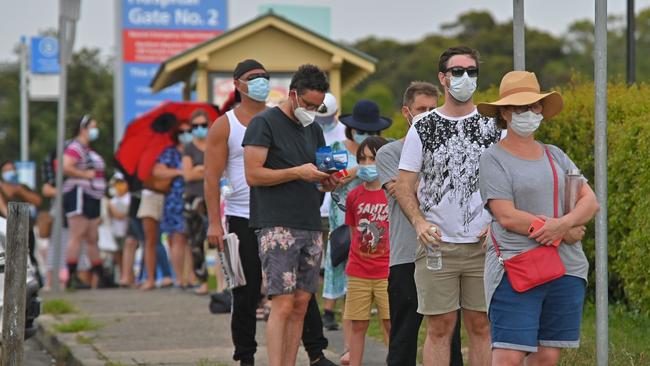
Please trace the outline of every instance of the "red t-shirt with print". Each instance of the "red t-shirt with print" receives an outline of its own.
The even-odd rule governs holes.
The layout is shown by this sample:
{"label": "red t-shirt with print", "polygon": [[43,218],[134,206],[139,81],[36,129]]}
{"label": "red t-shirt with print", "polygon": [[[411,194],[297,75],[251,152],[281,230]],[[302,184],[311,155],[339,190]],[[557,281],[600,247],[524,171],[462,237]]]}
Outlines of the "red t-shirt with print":
{"label": "red t-shirt with print", "polygon": [[368,279],[387,279],[389,272],[389,229],[387,200],[383,189],[373,191],[366,189],[362,184],[348,193],[346,201],[346,210],[345,223],[351,227],[352,233],[352,238],[346,272],[350,276]]}

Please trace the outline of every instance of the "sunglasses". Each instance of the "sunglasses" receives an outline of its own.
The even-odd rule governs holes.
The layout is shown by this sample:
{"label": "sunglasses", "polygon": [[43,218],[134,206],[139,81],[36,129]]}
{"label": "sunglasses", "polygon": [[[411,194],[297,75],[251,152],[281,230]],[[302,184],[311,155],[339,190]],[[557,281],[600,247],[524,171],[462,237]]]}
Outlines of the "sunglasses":
{"label": "sunglasses", "polygon": [[192,126],[191,130],[194,130],[195,129],[207,127],[207,123],[195,123],[197,124],[192,124]]}
{"label": "sunglasses", "polygon": [[519,106],[512,106],[513,109],[516,113],[520,114],[524,113],[528,111],[532,111],[534,113],[541,113],[543,109],[543,105],[541,102],[537,102],[529,105]]}
{"label": "sunglasses", "polygon": [[259,78],[264,78],[268,80],[270,80],[270,75],[267,73],[254,73],[256,74],[252,74],[246,77],[244,80],[249,81]]}
{"label": "sunglasses", "polygon": [[191,133],[193,128],[189,128],[191,129],[179,129],[179,133]]}
{"label": "sunglasses", "polygon": [[458,66],[453,66],[455,67],[450,67],[445,70],[445,73],[449,72],[455,77],[461,77],[466,73],[467,73],[469,77],[477,77],[479,73],[479,69],[476,67],[472,66],[467,68]]}
{"label": "sunglasses", "polygon": [[298,95],[296,91],[297,99],[299,98],[305,106],[304,108],[309,111],[316,111],[316,112],[320,110],[324,107],[324,104],[316,105],[311,103],[306,100],[301,96]]}

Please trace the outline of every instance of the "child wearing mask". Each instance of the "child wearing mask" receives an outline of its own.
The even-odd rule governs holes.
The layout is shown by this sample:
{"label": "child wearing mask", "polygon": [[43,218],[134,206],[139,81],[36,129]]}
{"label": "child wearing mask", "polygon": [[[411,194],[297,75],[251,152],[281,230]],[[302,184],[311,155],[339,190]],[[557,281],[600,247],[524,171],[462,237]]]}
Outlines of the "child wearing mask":
{"label": "child wearing mask", "polygon": [[124,175],[118,172],[113,175],[112,182],[112,193],[108,206],[111,225],[111,232],[118,248],[114,254],[114,262],[117,266],[121,277],[123,272],[123,261],[122,257],[125,239],[127,234],[129,209],[131,201],[128,184],[125,180]]}
{"label": "child wearing mask", "polygon": [[390,321],[387,289],[389,268],[389,237],[388,206],[386,197],[379,180],[375,164],[375,156],[380,147],[388,142],[384,138],[377,136],[369,136],[360,145],[357,152],[358,169],[357,176],[364,182],[347,195],[345,223],[350,227],[351,243],[346,272],[348,276],[348,287],[345,308],[344,319],[351,321],[350,356],[350,365],[358,366],[362,364],[365,336],[368,328],[373,300],[378,310],[378,314],[382,322],[385,342],[387,342],[390,329]]}

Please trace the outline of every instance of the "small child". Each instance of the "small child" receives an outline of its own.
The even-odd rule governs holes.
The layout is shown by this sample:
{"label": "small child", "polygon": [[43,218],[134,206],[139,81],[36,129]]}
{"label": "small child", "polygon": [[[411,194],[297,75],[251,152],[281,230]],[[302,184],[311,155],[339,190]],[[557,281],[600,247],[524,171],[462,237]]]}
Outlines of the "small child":
{"label": "small child", "polygon": [[109,213],[111,225],[111,232],[118,248],[114,254],[114,262],[121,276],[123,275],[122,257],[123,249],[128,227],[128,216],[131,198],[128,187],[128,184],[121,173],[116,172],[111,180],[115,193],[109,202]]}
{"label": "small child", "polygon": [[348,193],[346,201],[346,210],[345,223],[350,227],[351,243],[346,272],[348,276],[348,287],[345,306],[344,319],[351,321],[350,358],[350,366],[361,366],[365,340],[371,314],[371,305],[374,299],[383,326],[385,343],[387,343],[390,329],[390,320],[387,288],[389,269],[389,228],[387,199],[379,181],[375,163],[376,152],[388,141],[378,136],[369,136],[361,143],[357,151],[358,170],[357,175],[364,183]]}

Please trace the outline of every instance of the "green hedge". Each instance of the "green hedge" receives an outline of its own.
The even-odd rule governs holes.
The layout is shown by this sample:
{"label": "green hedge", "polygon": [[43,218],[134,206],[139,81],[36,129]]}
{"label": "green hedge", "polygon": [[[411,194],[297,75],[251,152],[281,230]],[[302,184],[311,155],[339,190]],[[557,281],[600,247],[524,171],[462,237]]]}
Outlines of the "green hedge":
{"label": "green hedge", "polygon": [[[650,314],[650,285],[645,284],[650,278],[650,86],[645,83],[628,88],[625,84],[610,84],[608,88],[608,142],[609,286],[611,300],[624,303],[645,314]],[[543,122],[537,135],[538,140],[559,146],[572,158],[594,188],[594,83],[576,79],[560,90],[565,102],[563,111],[551,120]],[[593,295],[595,270],[594,255],[594,223],[592,219],[583,244],[590,262],[589,292]],[[384,135],[397,138],[403,136],[407,125],[397,110],[393,112],[394,124]],[[474,96],[475,102],[495,100],[499,93],[495,87]]]}

